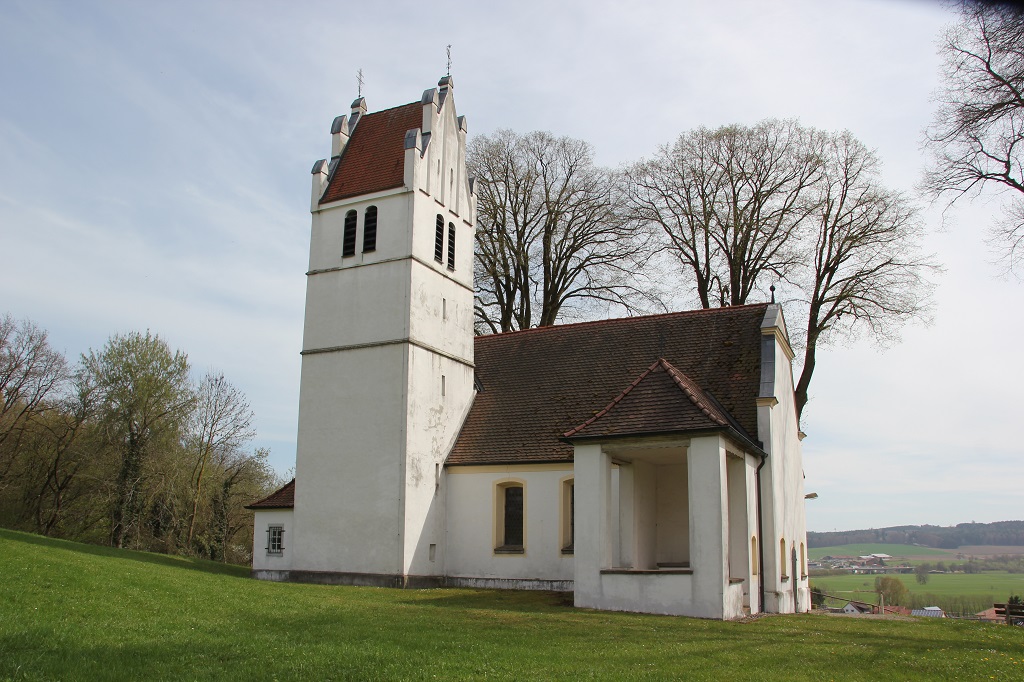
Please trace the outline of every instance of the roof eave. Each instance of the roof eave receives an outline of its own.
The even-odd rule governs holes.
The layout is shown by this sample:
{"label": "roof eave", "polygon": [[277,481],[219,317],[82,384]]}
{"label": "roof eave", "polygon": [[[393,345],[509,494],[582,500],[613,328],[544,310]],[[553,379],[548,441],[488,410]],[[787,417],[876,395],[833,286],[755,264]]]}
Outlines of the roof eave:
{"label": "roof eave", "polygon": [[675,436],[700,437],[706,435],[726,433],[733,440],[751,450],[757,455],[763,458],[767,458],[767,454],[760,443],[753,440],[731,426],[721,426],[721,427],[642,432],[636,433],[584,436],[561,436],[557,439],[571,445],[578,443],[590,443],[606,441],[618,441],[629,439]]}

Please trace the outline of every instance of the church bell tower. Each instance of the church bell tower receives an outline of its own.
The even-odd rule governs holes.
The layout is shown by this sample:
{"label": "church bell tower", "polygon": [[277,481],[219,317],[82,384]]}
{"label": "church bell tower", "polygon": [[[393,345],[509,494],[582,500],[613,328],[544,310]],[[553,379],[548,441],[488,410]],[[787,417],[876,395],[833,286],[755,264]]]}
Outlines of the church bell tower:
{"label": "church bell tower", "polygon": [[473,400],[473,253],[476,204],[472,181],[466,175],[466,120],[456,114],[452,79],[446,76],[416,102],[368,114],[364,98],[355,99],[348,115],[336,117],[331,128],[331,159],[318,161],[312,169],[312,220],[303,341],[294,510],[293,571],[322,573],[325,580],[361,584],[416,584],[444,574],[444,512],[440,484],[441,468]]}

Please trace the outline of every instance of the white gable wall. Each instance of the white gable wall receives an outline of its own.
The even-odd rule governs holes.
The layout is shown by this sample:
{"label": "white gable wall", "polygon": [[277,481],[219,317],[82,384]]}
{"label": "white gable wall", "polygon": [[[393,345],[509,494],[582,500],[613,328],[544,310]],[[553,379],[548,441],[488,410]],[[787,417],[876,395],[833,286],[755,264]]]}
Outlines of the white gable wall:
{"label": "white gable wall", "polygon": [[[762,327],[763,341],[773,347],[774,365],[772,376],[773,387],[770,395],[765,395],[765,377],[762,375],[762,395],[758,400],[758,435],[768,456],[761,473],[764,505],[762,518],[765,568],[765,608],[771,612],[792,613],[795,609],[803,612],[810,609],[809,581],[803,577],[800,564],[801,544],[806,554],[806,525],[802,457],[795,405],[792,366],[793,355],[788,343],[785,323],[779,306],[771,306]],[[786,543],[786,566],[783,572],[780,542],[783,538]],[[795,547],[797,558],[797,575],[793,575],[792,552]],[[762,355],[768,351],[763,344]],[[794,591],[798,603],[794,605]]]}

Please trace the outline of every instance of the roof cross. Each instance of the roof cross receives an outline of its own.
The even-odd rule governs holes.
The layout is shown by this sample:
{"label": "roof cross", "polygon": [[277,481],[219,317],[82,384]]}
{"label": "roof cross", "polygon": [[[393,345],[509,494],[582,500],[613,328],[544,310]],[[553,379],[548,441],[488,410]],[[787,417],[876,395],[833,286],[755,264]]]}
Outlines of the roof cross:
{"label": "roof cross", "polygon": [[362,97],[362,90],[364,82],[363,71],[360,67],[357,73],[358,97]]}

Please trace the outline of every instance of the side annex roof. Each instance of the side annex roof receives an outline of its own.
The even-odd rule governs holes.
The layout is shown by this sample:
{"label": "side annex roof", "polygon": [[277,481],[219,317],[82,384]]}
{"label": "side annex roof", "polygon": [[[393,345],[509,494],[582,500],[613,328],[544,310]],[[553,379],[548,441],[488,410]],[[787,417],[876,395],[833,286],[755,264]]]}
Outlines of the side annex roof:
{"label": "side annex roof", "polygon": [[294,478],[281,488],[264,498],[245,507],[247,509],[289,509],[294,507],[295,478]]}

